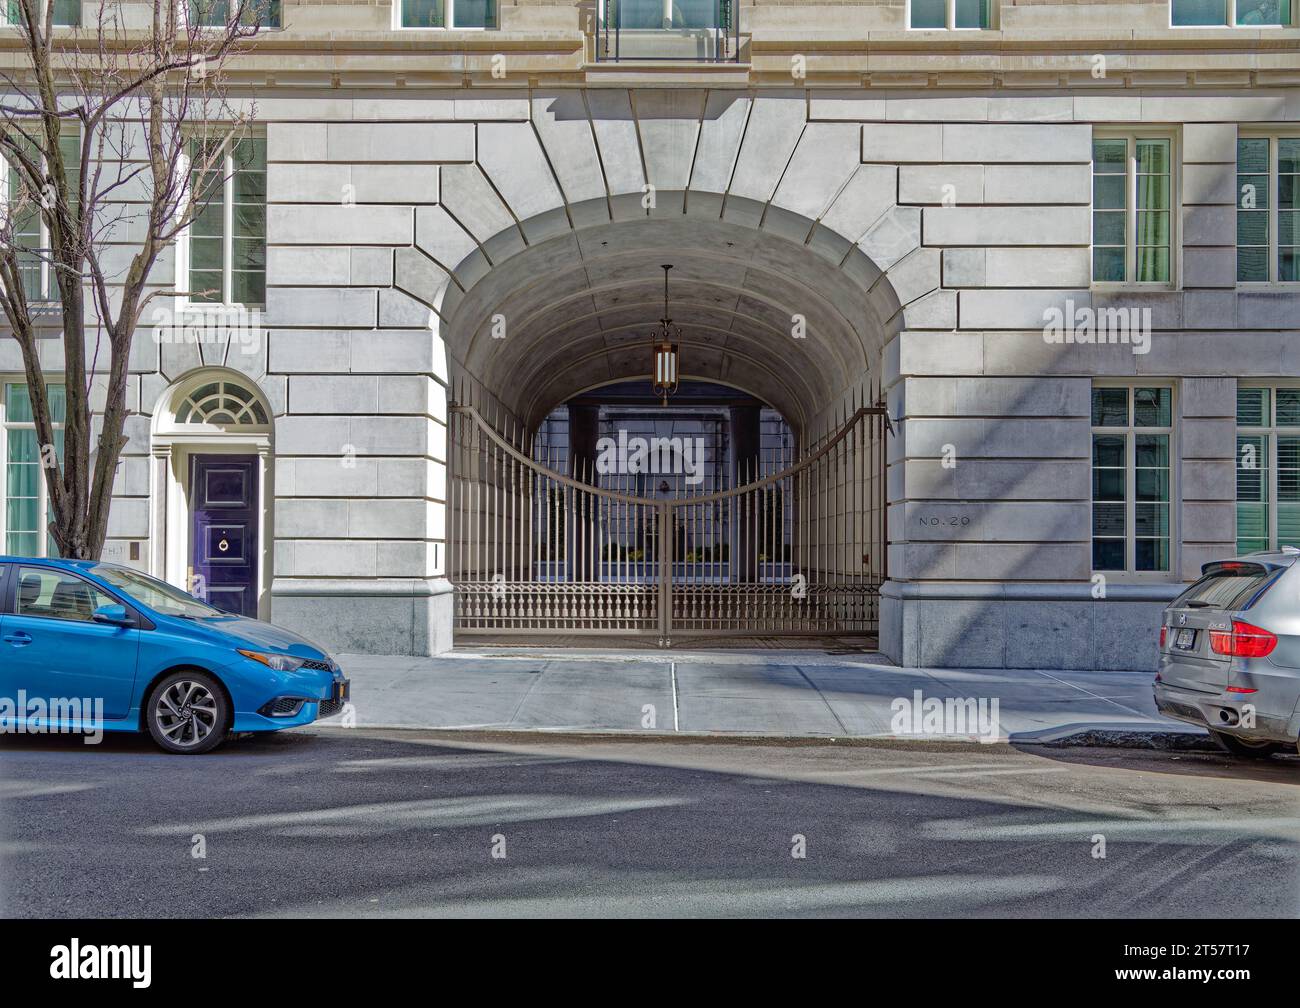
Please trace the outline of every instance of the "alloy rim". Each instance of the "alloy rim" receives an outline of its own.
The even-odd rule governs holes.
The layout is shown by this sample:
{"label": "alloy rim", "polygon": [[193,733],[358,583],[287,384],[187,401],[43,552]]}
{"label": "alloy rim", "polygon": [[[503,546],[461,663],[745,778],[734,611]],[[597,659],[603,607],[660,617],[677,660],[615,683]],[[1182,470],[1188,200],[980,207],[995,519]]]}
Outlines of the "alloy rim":
{"label": "alloy rim", "polygon": [[172,744],[185,748],[192,748],[203,742],[217,727],[217,703],[210,691],[203,684],[189,680],[179,680],[162,691],[155,706],[155,717],[161,733]]}

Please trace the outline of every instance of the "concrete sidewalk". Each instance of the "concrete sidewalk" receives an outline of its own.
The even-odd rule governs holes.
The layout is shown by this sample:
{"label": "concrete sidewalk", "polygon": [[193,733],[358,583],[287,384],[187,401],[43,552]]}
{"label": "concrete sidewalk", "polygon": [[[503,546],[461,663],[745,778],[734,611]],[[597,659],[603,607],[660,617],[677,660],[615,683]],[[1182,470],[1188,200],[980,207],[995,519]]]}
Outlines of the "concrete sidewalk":
{"label": "concrete sidewalk", "polygon": [[[437,658],[342,655],[338,659],[351,679],[356,726],[421,728],[653,733],[728,733],[839,738],[894,736],[895,699],[973,699],[998,700],[998,737],[1015,741],[1051,741],[1084,731],[1204,733],[1199,728],[1162,718],[1153,707],[1150,673],[1031,670],[900,669],[876,654],[797,650],[639,651],[497,648],[459,651]],[[970,738],[981,730],[952,731],[952,722],[939,732],[924,731],[920,737]]]}

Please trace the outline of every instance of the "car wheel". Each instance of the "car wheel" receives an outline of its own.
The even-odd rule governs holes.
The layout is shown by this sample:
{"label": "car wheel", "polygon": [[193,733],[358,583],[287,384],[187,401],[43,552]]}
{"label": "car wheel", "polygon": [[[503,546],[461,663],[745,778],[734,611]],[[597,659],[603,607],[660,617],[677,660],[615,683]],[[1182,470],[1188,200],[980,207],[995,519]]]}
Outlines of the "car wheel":
{"label": "car wheel", "polygon": [[168,752],[180,754],[199,754],[209,752],[226,739],[230,712],[225,693],[210,675],[196,671],[183,671],[169,675],[159,682],[151,692],[146,705],[146,722],[148,730],[155,743]]}
{"label": "car wheel", "polygon": [[1263,759],[1283,751],[1285,747],[1282,743],[1266,741],[1251,741],[1232,735],[1216,731],[1210,731],[1211,735],[1220,746],[1233,756],[1252,759]]}

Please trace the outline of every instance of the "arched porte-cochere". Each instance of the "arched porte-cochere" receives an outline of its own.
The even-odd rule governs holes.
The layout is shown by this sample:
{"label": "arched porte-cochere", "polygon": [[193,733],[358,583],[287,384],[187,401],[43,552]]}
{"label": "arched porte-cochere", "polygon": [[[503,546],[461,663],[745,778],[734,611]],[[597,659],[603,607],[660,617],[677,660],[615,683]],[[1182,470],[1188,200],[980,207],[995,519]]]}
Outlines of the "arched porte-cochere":
{"label": "arched porte-cochere", "polygon": [[600,487],[589,465],[564,474],[532,458],[531,445],[515,441],[494,428],[472,405],[453,405],[450,410],[451,461],[449,577],[456,589],[455,616],[457,633],[528,636],[576,634],[652,638],[662,647],[684,637],[875,635],[878,627],[878,591],[886,576],[884,489],[887,413],[880,405],[858,407],[834,431],[795,460],[776,452],[762,456],[730,486],[699,486],[656,497],[637,494],[637,474],[603,474]]}
{"label": "arched porte-cochere", "polygon": [[[724,207],[705,197],[669,201],[660,191],[660,214],[625,216],[593,204],[569,216],[532,219],[475,243],[417,250],[395,261],[395,284],[431,307],[430,328],[447,352],[449,378],[459,405],[479,408],[480,420],[463,410],[450,413],[445,569],[454,592],[455,639],[591,634],[664,643],[692,636],[872,635],[878,626],[878,587],[885,578],[883,395],[886,345],[907,325],[906,308],[884,264],[912,258],[905,228],[894,244],[856,243],[860,225],[837,221],[845,235],[811,218],[728,196]],[[611,383],[637,382],[648,393],[659,318],[672,315],[681,380],[744,391],[748,404],[722,397],[730,416],[767,410],[782,417],[798,456],[756,451],[752,423],[745,421],[730,442],[728,468],[709,486],[651,480],[622,469],[623,483],[592,479],[591,419]],[[545,466],[533,452],[533,438],[559,404],[579,405],[579,465]],[[923,254],[903,292],[930,286],[932,257]],[[875,214],[873,177],[860,179],[863,215]],[[631,426],[663,435],[657,420],[642,415]],[[669,304],[665,304],[665,265],[671,266]]]}

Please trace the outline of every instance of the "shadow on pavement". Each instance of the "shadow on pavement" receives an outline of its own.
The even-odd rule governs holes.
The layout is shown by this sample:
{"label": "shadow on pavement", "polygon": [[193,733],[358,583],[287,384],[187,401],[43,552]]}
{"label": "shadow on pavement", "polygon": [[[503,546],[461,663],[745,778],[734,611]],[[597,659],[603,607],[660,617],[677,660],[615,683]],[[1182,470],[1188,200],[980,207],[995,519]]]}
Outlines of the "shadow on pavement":
{"label": "shadow on pavement", "polygon": [[[93,748],[58,738],[9,739],[0,748],[0,850],[6,916],[881,916],[1228,916],[1245,904],[1259,916],[1290,916],[1296,904],[1297,845],[1276,780],[1188,778],[1180,783],[1195,810],[1163,809],[1148,776],[1093,772],[1105,759],[1087,753],[972,745],[959,749],[869,747],[660,746],[650,741],[593,744],[586,750],[540,738],[526,746],[357,731],[239,738],[206,758],[165,756],[142,737],[116,736]],[[1097,833],[1110,838],[1106,859],[1090,855]]]}
{"label": "shadow on pavement", "polygon": [[1300,754],[1282,754],[1259,760],[1244,760],[1220,751],[1174,751],[1147,749],[1126,749],[1024,745],[1012,744],[1013,748],[1024,753],[1063,763],[1138,772],[1147,772],[1238,780],[1247,780],[1300,787]]}

